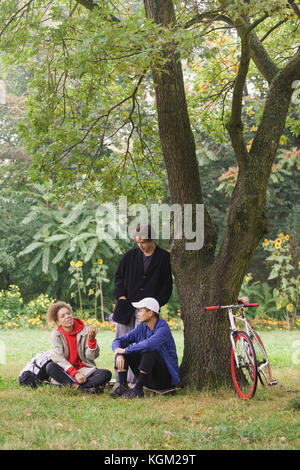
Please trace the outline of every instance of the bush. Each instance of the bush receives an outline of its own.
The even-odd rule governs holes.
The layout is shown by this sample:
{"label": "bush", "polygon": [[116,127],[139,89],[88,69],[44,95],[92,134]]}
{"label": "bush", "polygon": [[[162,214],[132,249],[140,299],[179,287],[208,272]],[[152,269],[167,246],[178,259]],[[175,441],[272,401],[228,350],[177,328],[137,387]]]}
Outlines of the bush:
{"label": "bush", "polygon": [[41,294],[35,299],[31,300],[28,304],[24,305],[18,286],[11,285],[7,291],[0,291],[0,326],[3,328],[9,328],[24,327],[29,328],[37,326],[39,327],[46,326],[45,316],[49,305],[56,301],[53,299],[49,298],[47,294]]}
{"label": "bush", "polygon": [[262,246],[269,255],[266,259],[266,265],[269,269],[269,275],[266,282],[253,281],[251,272],[246,275],[241,289],[240,295],[246,295],[250,302],[257,302],[260,306],[256,309],[248,312],[249,316],[254,315],[256,318],[263,319],[270,317],[280,320],[286,321],[288,328],[298,326],[300,301],[299,290],[300,276],[299,271],[300,261],[294,256],[290,241],[290,235],[281,233],[274,240],[270,239],[266,239],[262,242]]}
{"label": "bush", "polygon": [[17,317],[21,314],[23,305],[23,300],[18,286],[10,285],[8,290],[0,290],[0,326],[3,327],[6,323],[15,321]]}

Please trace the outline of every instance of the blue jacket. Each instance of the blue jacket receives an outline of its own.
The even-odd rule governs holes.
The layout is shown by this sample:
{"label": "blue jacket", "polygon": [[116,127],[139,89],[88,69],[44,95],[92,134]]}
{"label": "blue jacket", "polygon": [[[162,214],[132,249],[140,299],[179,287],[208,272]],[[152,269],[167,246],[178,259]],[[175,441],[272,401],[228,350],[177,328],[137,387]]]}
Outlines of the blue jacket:
{"label": "blue jacket", "polygon": [[175,343],[169,327],[166,321],[158,318],[153,330],[149,329],[146,323],[141,323],[133,330],[126,334],[115,339],[112,344],[112,349],[114,350],[120,347],[123,342],[129,343],[125,350],[125,354],[137,353],[141,354],[145,352],[158,350],[164,360],[167,367],[172,378],[172,385],[177,385],[180,381],[179,377],[178,360]]}

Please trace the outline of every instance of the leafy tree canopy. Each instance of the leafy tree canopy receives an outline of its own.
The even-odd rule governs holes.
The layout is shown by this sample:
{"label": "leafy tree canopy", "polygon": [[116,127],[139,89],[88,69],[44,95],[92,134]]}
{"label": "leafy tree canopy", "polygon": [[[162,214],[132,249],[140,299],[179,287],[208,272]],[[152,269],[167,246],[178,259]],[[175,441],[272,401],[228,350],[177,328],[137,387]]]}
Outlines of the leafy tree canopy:
{"label": "leafy tree canopy", "polygon": [[[114,195],[125,192],[135,198],[159,193],[164,168],[158,136],[154,97],[149,85],[151,63],[164,70],[166,45],[174,46],[184,61],[187,80],[186,90],[192,127],[195,131],[212,137],[218,145],[227,145],[228,136],[224,126],[230,114],[233,86],[237,75],[241,54],[238,22],[241,15],[250,23],[255,35],[263,42],[274,67],[282,68],[297,48],[299,12],[295,3],[280,0],[246,1],[197,1],[175,2],[177,22],[167,29],[146,18],[142,2],[97,1],[43,0],[6,0],[1,3],[1,49],[6,52],[6,63],[17,63],[25,65],[31,78],[26,106],[26,119],[21,122],[19,130],[25,141],[28,153],[34,157],[34,175],[54,177],[60,184],[76,180],[79,171],[87,175],[91,183],[100,177],[102,186],[108,190],[114,189]],[[251,64],[246,84],[244,103],[245,132],[249,142],[259,123],[269,81],[262,79],[254,60]],[[300,133],[299,121],[295,113],[289,117],[288,125],[294,136]],[[198,144],[199,152],[203,151],[202,140]],[[132,192],[133,177],[137,183]]]}

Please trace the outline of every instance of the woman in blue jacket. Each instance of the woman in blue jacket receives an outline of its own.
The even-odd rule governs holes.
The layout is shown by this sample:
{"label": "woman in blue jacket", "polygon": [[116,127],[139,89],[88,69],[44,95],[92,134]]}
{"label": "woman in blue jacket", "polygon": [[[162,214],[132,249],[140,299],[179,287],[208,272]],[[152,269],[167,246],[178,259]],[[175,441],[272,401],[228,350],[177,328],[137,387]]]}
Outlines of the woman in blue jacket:
{"label": "woman in blue jacket", "polygon": [[[115,362],[119,375],[120,385],[111,393],[111,397],[115,398],[123,396],[129,398],[144,397],[143,386],[157,390],[164,390],[178,385],[179,381],[178,359],[174,340],[169,327],[166,321],[159,318],[159,304],[154,298],[148,297],[132,304],[138,311],[137,317],[140,323],[135,329],[126,334],[115,339],[112,344],[112,348],[115,354]],[[136,386],[129,390],[127,384],[127,375],[128,367],[130,367],[137,378]]]}

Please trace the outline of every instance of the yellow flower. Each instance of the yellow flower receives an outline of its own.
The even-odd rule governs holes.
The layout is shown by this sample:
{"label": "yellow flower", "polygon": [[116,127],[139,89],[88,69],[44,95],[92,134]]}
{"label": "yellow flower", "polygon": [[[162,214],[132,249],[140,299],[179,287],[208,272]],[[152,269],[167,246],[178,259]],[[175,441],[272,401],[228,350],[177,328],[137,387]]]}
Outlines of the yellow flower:
{"label": "yellow flower", "polygon": [[281,145],[285,145],[287,141],[286,135],[285,137],[284,135],[280,137],[280,141],[279,141]]}
{"label": "yellow flower", "polygon": [[275,244],[280,244],[281,246],[282,242],[282,239],[281,238],[277,238],[275,241]]}
{"label": "yellow flower", "polygon": [[82,267],[83,265],[82,261],[78,261],[75,265],[76,268]]}
{"label": "yellow flower", "polygon": [[281,232],[279,236],[283,239],[284,238],[284,234]]}
{"label": "yellow flower", "polygon": [[280,249],[281,247],[281,242],[280,244],[276,243],[275,242],[275,247],[276,249]]}
{"label": "yellow flower", "polygon": [[70,263],[70,266],[74,266],[75,264],[76,263],[72,260]]}
{"label": "yellow flower", "polygon": [[246,277],[246,279],[245,279],[247,283],[252,279],[250,277]]}
{"label": "yellow flower", "polygon": [[97,261],[97,262],[100,266],[103,262],[103,261],[100,257]]}
{"label": "yellow flower", "polygon": [[250,151],[253,141],[253,139],[250,139],[249,143],[248,141],[247,149],[248,153]]}
{"label": "yellow flower", "polygon": [[285,237],[285,240],[288,241],[289,240],[289,236],[288,233]]}
{"label": "yellow flower", "polygon": [[251,105],[248,109],[247,107],[247,111],[246,111],[248,116],[253,116],[255,113],[252,106]]}

